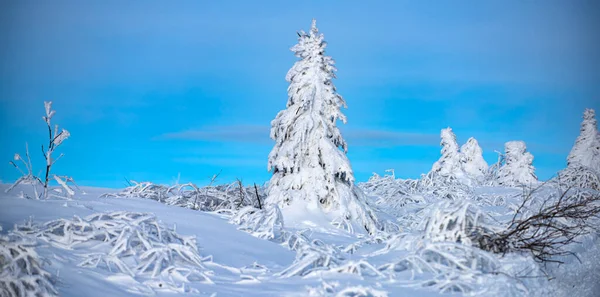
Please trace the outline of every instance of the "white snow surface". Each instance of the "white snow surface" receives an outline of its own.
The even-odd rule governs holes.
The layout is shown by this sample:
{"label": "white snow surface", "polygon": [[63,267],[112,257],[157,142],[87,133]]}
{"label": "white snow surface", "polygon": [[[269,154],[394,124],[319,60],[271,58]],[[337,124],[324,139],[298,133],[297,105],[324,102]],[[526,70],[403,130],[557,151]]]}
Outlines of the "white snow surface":
{"label": "white snow surface", "polygon": [[[5,236],[19,235],[29,241],[37,242],[34,246],[44,270],[51,274],[59,296],[375,296],[443,296],[450,291],[466,296],[597,296],[600,261],[597,238],[588,238],[574,249],[582,260],[582,265],[573,258],[550,271],[558,278],[550,282],[543,277],[517,279],[506,275],[531,273],[535,276],[538,267],[528,255],[509,254],[503,257],[473,248],[466,241],[456,242],[457,238],[465,238],[464,224],[488,225],[488,215],[497,220],[508,218],[521,190],[514,188],[476,188],[472,190],[477,200],[405,200],[406,206],[398,208],[400,230],[371,236],[351,233],[331,225],[330,219],[317,216],[300,226],[286,225],[286,217],[275,208],[260,211],[250,206],[243,208],[235,217],[164,204],[154,200],[141,198],[99,198],[103,193],[116,191],[106,189],[84,188],[86,194],[77,193],[72,200],[53,199],[47,200],[24,199],[31,186],[21,184],[8,194],[3,193],[9,185],[0,185],[0,232]],[[457,215],[464,219],[452,229],[436,228],[437,223],[449,227],[447,219]],[[380,218],[395,219],[385,212],[389,205],[378,210]],[[149,263],[162,263],[155,274],[155,266],[144,266]],[[95,259],[110,260],[92,265]],[[131,273],[114,263],[129,267]],[[368,202],[378,197],[367,197]]]}

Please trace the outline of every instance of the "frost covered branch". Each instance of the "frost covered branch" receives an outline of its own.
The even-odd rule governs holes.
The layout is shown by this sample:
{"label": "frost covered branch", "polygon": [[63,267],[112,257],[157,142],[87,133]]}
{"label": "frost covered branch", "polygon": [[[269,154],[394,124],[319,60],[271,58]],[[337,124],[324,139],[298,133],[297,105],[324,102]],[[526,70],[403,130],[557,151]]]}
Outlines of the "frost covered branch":
{"label": "frost covered branch", "polygon": [[82,218],[75,216],[72,220],[60,219],[47,222],[41,225],[24,224],[16,226],[16,234],[34,236],[56,247],[66,249],[73,249],[84,252],[79,266],[94,268],[98,267],[127,274],[131,276],[146,279],[151,283],[152,279],[159,278],[168,284],[173,286],[192,281],[197,281],[211,284],[204,262],[209,261],[211,257],[201,257],[194,237],[181,235],[159,223],[153,215],[144,213],[122,212],[98,213]]}
{"label": "frost covered branch", "polygon": [[50,274],[41,267],[40,259],[34,249],[35,242],[29,242],[22,238],[17,236],[0,236],[0,295],[3,296],[58,296],[58,292],[54,287],[55,280]]}
{"label": "frost covered branch", "polygon": [[599,231],[598,224],[600,217],[600,193],[593,191],[586,191],[569,189],[560,193],[558,197],[548,197],[541,202],[535,200],[540,196],[534,196],[534,191],[528,194],[523,200],[505,231],[482,237],[478,244],[482,249],[503,254],[517,251],[531,253],[535,260],[542,263],[563,263],[560,257],[569,255],[576,256],[566,248],[570,245],[577,242],[581,237]]}

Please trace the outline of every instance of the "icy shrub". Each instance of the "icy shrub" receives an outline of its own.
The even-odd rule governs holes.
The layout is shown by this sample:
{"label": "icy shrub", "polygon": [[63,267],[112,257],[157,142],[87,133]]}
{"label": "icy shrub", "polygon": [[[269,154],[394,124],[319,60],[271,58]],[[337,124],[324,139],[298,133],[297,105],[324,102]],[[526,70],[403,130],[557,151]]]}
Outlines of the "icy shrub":
{"label": "icy shrub", "polygon": [[424,202],[422,196],[415,194],[413,190],[405,180],[395,178],[392,170],[387,170],[392,172],[392,174],[381,176],[375,174],[369,178],[368,182],[359,183],[358,187],[362,189],[367,195],[376,197],[375,204],[377,206],[386,209],[386,212],[399,216],[398,215],[404,212],[404,207],[409,204],[420,203]]}
{"label": "icy shrub", "polygon": [[[491,296],[514,296],[523,295],[526,289],[512,278],[506,275],[501,264],[493,254],[481,250],[477,248],[457,243],[445,242],[432,242],[424,241],[419,244],[420,248],[398,261],[380,266],[379,270],[390,274],[395,279],[409,278],[408,280],[398,281],[401,285],[416,287],[431,287],[443,293],[459,293],[475,295],[485,293]],[[496,287],[489,286],[496,281]],[[499,278],[504,280],[498,281]]]}
{"label": "icy shrub", "polygon": [[264,209],[260,209],[248,206],[239,210],[230,220],[234,224],[240,225],[239,229],[250,233],[258,238],[270,240],[279,239],[281,236],[284,225],[283,218],[280,210],[277,205],[270,205]]}
{"label": "icy shrub", "polygon": [[[205,211],[231,211],[248,206],[252,206],[257,207],[261,206],[260,200],[264,200],[264,189],[260,188],[243,187],[239,182],[224,185],[210,186],[199,188],[194,183],[180,184],[176,184],[171,186],[159,185],[148,182],[141,182],[131,181],[132,185],[117,193],[106,193],[100,197],[129,198],[142,198],[155,200],[170,205]],[[259,196],[257,200],[256,196],[257,191]]]}
{"label": "icy shrub", "polygon": [[50,221],[38,226],[30,224],[16,226],[16,232],[21,234],[34,236],[59,248],[88,251],[79,265],[84,267],[101,268],[147,279],[159,278],[167,284],[176,285],[180,282],[197,281],[207,283],[212,283],[203,264],[209,258],[201,258],[194,237],[181,235],[159,223],[153,215],[144,213],[122,212],[97,213],[84,218],[75,216],[72,220],[62,219]]}
{"label": "icy shrub", "polygon": [[483,211],[468,201],[460,200],[462,201],[444,201],[432,206],[427,220],[425,224],[425,238],[433,242],[453,242],[471,245],[478,242],[483,235],[493,233],[492,229],[497,229],[487,222],[489,219]]}
{"label": "icy shrub", "polygon": [[53,280],[50,274],[41,267],[40,260],[33,247],[35,243],[26,241],[22,238],[15,236],[10,237],[6,236],[0,236],[0,296],[36,297],[47,296],[57,296],[58,292],[54,287]]}
{"label": "icy shrub", "polygon": [[573,255],[569,248],[573,244],[578,243],[582,237],[597,234],[600,216],[600,195],[597,191],[584,189],[571,189],[564,191],[549,192],[542,189],[537,189],[525,195],[522,202],[516,210],[513,217],[504,229],[485,236],[479,241],[479,247],[485,250],[504,254],[511,252],[529,253],[539,263],[562,263],[561,257]]}
{"label": "icy shrub", "polygon": [[568,188],[578,188],[591,189],[600,191],[600,178],[599,174],[595,171],[588,167],[582,166],[573,166],[564,169],[558,173],[556,177],[551,182],[556,183],[559,187]]}
{"label": "icy shrub", "polygon": [[449,199],[453,200],[462,199],[472,196],[473,189],[458,178],[451,176],[444,176],[435,172],[431,172],[422,176],[419,180],[409,182],[415,193],[420,193],[423,195],[433,197],[437,199]]}
{"label": "icy shrub", "polygon": [[345,258],[341,252],[334,246],[326,244],[318,240],[314,240],[309,244],[301,244],[297,250],[297,254],[295,262],[290,266],[279,273],[277,275],[281,277],[304,276],[321,271],[326,271],[341,265]]}

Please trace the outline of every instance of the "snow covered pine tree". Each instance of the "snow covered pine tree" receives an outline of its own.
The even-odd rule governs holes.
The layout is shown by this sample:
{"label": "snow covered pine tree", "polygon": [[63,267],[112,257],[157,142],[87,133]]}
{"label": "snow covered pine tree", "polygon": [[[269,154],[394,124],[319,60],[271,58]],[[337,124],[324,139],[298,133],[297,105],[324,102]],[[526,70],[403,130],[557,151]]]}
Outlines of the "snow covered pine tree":
{"label": "snow covered pine tree", "polygon": [[537,182],[537,178],[534,172],[535,170],[532,164],[534,158],[532,154],[526,151],[526,144],[522,141],[512,141],[505,143],[505,157],[504,155],[505,164],[498,170],[498,184],[506,186],[515,186],[530,185]]}
{"label": "snow covered pine tree", "polygon": [[581,124],[580,134],[577,139],[567,159],[568,168],[582,167],[581,166],[589,168],[597,172],[600,172],[600,138],[597,127],[597,121],[595,117],[595,111],[592,109],[586,109],[584,112],[583,120]]}
{"label": "snow covered pine tree", "polygon": [[310,33],[299,32],[298,44],[290,48],[299,59],[288,72],[286,78],[289,83],[287,108],[279,112],[273,121],[270,136],[276,142],[269,156],[268,168],[273,174],[269,182],[267,203],[275,204],[282,208],[284,220],[314,221],[320,218],[331,221],[351,231],[356,224],[371,233],[380,227],[373,212],[366,204],[364,195],[359,188],[354,186],[354,176],[346,155],[347,145],[336,125],[338,119],[345,123],[346,118],[339,108],[346,107],[345,101],[336,91],[332,81],[335,77],[334,59],[324,54],[326,45],[323,34],[320,34],[313,19]]}
{"label": "snow covered pine tree", "polygon": [[465,175],[460,162],[461,156],[455,135],[450,127],[441,130],[441,140],[440,144],[442,147],[440,159],[433,164],[431,172],[436,173],[440,176],[445,177],[450,177],[458,179],[463,179]]}
{"label": "snow covered pine tree", "polygon": [[488,164],[484,159],[482,155],[483,152],[476,139],[472,137],[463,145],[462,145],[460,150],[461,154],[461,160],[462,166],[465,172],[472,178],[477,180],[481,180],[484,176],[488,169]]}

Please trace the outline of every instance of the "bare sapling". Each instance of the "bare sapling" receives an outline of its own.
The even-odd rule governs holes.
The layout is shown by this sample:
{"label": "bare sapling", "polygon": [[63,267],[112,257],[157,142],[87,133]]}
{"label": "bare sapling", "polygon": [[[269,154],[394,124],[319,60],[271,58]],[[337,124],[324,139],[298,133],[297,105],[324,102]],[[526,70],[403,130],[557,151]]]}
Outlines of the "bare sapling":
{"label": "bare sapling", "polygon": [[[8,192],[21,183],[28,183],[32,185],[37,200],[42,196],[45,200],[49,195],[49,185],[50,179],[53,179],[65,190],[67,199],[74,195],[74,190],[67,185],[68,182],[72,183],[79,191],[79,188],[71,177],[51,174],[51,167],[65,154],[60,154],[55,160],[52,156],[55,151],[71,134],[65,129],[59,130],[58,124],[52,127],[51,120],[55,113],[52,109],[52,101],[44,102],[46,116],[41,117],[46,123],[48,130],[48,134],[49,138],[47,147],[41,146],[43,155],[46,162],[45,173],[43,179],[38,176],[33,175],[33,169],[29,153],[28,146],[26,142],[26,160],[22,158],[19,154],[15,154],[14,160],[9,162],[23,175],[10,187],[5,191]],[[21,161],[27,172],[23,171],[14,161]],[[38,194],[37,187],[38,183],[43,186],[43,190],[42,195]]]}
{"label": "bare sapling", "polygon": [[[44,198],[48,198],[48,188],[50,173],[52,167],[60,158],[65,155],[61,153],[56,159],[52,159],[52,155],[57,147],[58,147],[71,135],[66,129],[62,129],[59,134],[59,129],[58,125],[54,125],[54,130],[52,129],[51,120],[56,111],[51,110],[52,106],[52,102],[50,101],[44,102],[46,115],[43,118],[47,125],[49,138],[50,139],[46,150],[42,144],[42,152],[46,161],[46,166],[44,182],[44,190],[43,194]],[[65,190],[70,194],[71,193],[66,186]],[[58,182],[64,187],[63,184],[66,185],[66,181],[62,183]],[[59,176],[58,178],[54,178],[58,181],[61,180]]]}

